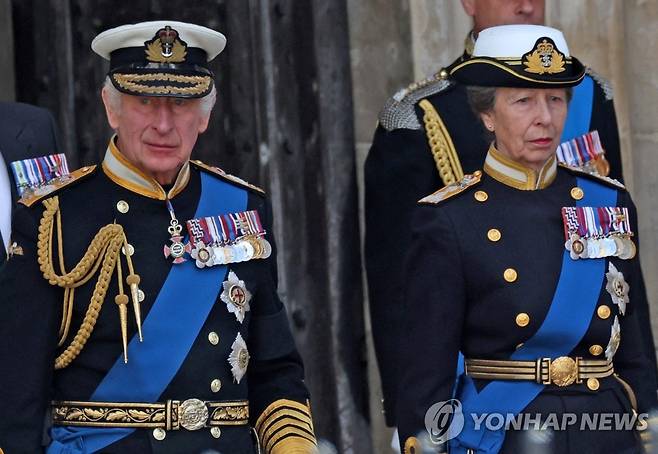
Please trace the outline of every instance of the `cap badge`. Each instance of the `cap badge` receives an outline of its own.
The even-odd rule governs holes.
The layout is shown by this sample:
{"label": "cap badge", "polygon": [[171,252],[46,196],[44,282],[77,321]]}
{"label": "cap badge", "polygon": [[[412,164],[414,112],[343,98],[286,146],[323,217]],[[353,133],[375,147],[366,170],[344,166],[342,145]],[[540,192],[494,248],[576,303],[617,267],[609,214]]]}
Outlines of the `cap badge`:
{"label": "cap badge", "polygon": [[187,44],[183,41],[179,39],[177,31],[169,26],[166,26],[157,32],[152,40],[145,42],[145,51],[147,60],[151,62],[162,63],[177,63],[184,62],[187,54]]}
{"label": "cap badge", "polygon": [[560,53],[553,42],[550,38],[540,38],[537,42],[533,51],[523,56],[523,64],[527,67],[523,69],[527,72],[541,75],[546,73],[551,74],[560,73],[565,71],[565,59],[564,54]]}

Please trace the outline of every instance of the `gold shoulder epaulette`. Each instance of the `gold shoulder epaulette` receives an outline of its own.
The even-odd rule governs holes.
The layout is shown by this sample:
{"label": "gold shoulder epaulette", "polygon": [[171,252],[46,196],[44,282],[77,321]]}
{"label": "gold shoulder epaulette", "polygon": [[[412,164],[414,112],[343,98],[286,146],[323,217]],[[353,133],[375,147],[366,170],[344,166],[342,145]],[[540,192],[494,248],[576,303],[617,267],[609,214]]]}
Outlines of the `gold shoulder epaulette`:
{"label": "gold shoulder epaulette", "polygon": [[482,176],[482,172],[478,170],[471,174],[466,174],[460,181],[450,184],[427,196],[419,200],[417,204],[435,205],[454,196],[479,183]]}
{"label": "gold shoulder epaulette", "polygon": [[266,195],[266,192],[262,189],[236,176],[227,173],[220,168],[206,164],[199,160],[194,160],[190,162],[200,169],[206,171],[215,175],[229,182],[233,183],[260,194],[261,195]]}
{"label": "gold shoulder epaulette", "polygon": [[95,173],[97,166],[93,165],[91,166],[86,166],[76,170],[67,175],[50,180],[47,184],[33,189],[27,189],[19,200],[18,202],[28,207],[30,207],[40,200],[51,195],[55,192],[87,177]]}
{"label": "gold shoulder epaulette", "polygon": [[572,173],[592,179],[607,185],[615,187],[615,188],[624,190],[626,189],[624,184],[617,180],[606,176],[603,176],[597,173],[592,173],[582,169],[583,168],[570,166],[563,163],[559,163],[558,165]]}

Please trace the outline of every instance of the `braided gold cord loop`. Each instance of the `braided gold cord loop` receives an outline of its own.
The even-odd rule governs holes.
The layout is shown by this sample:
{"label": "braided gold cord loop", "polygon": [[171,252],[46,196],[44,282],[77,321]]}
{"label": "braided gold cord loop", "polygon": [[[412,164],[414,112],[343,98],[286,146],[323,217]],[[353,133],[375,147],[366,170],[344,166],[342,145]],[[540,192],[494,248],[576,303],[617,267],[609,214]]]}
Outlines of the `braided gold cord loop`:
{"label": "braided gold cord loop", "polygon": [[[39,266],[44,278],[51,284],[65,289],[63,322],[60,327],[60,345],[63,345],[69,329],[73,304],[73,289],[85,284],[100,270],[88,308],[78,331],[69,345],[55,360],[55,369],[61,369],[68,366],[81,352],[93,331],[106,295],[111,278],[118,261],[121,247],[126,241],[123,229],[120,225],[110,224],[102,227],[93,239],[82,258],[68,274],[64,269],[63,250],[63,240],[58,196],[43,200],[45,209],[39,224],[37,249]],[[58,275],[53,266],[53,232],[56,222],[59,262],[62,274]]]}
{"label": "braided gold cord loop", "polygon": [[423,119],[430,148],[438,171],[444,185],[448,185],[461,180],[464,176],[460,161],[450,135],[433,105],[425,99],[418,103],[424,112]]}

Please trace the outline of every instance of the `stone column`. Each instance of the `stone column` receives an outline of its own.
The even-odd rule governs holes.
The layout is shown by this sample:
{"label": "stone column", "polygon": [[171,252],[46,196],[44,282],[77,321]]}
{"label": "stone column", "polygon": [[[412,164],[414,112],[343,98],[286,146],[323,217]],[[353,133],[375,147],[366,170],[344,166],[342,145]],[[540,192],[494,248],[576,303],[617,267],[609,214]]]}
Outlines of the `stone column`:
{"label": "stone column", "polygon": [[[357,177],[359,192],[359,205],[361,230],[363,234],[363,166],[375,129],[379,112],[387,99],[399,89],[414,81],[413,56],[411,51],[410,8],[408,0],[348,0],[348,9],[353,97],[357,162]],[[373,444],[373,452],[380,454],[389,454],[392,431],[386,428],[382,412],[380,379],[372,341],[369,313],[366,300],[365,313],[367,341],[368,375],[370,400],[369,404],[371,433]],[[363,272],[363,288],[367,288]]]}
{"label": "stone column", "polygon": [[630,143],[632,147],[632,165],[626,168],[626,175],[632,175],[632,190],[639,214],[639,229],[642,246],[641,251],[642,262],[652,314],[652,323],[655,340],[658,333],[658,246],[658,201],[656,194],[658,187],[658,63],[655,57],[655,50],[658,43],[658,3],[646,0],[623,1],[623,12],[620,16],[623,21],[624,33],[616,35],[622,43],[615,57],[621,59],[627,84],[627,103],[629,107]]}
{"label": "stone column", "polygon": [[411,32],[413,47],[414,71],[416,80],[422,79],[433,74],[462,54],[464,47],[464,40],[472,26],[470,18],[464,13],[461,3],[457,0],[412,0],[411,5]]}

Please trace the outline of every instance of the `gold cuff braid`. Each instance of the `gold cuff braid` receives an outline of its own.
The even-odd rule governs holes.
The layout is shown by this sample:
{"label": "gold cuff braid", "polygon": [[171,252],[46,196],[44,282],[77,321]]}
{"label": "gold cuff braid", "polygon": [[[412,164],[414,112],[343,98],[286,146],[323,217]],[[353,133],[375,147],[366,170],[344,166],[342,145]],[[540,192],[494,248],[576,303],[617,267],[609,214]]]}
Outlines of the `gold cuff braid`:
{"label": "gold cuff braid", "polygon": [[440,116],[432,104],[424,98],[419,104],[424,112],[423,120],[430,148],[438,171],[444,185],[448,185],[461,180],[464,175],[458,155],[449,133]]}
{"label": "gold cuff braid", "polygon": [[262,412],[257,421],[255,427],[261,445],[265,454],[311,454],[317,452],[317,447],[311,413],[309,405],[286,399],[281,399],[272,403]]}

